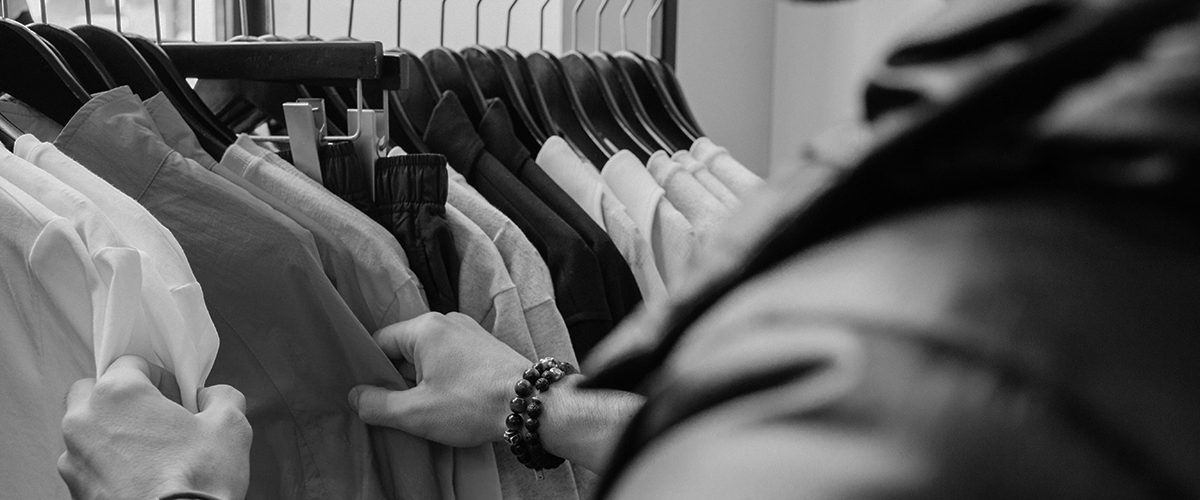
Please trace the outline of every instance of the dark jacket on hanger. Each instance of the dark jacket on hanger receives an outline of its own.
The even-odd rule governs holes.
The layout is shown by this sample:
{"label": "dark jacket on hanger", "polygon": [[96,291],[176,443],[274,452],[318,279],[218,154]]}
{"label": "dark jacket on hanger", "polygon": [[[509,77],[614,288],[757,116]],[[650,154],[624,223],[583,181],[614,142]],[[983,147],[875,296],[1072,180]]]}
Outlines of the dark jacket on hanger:
{"label": "dark jacket on hanger", "polygon": [[581,359],[614,327],[606,297],[602,272],[595,256],[576,232],[485,149],[484,143],[472,125],[456,95],[447,91],[435,108],[425,135],[425,143],[435,151],[446,155],[450,165],[460,172],[486,199],[512,220],[531,241],[545,260],[551,272],[557,305],[566,323],[577,354]]}
{"label": "dark jacket on hanger", "polygon": [[488,152],[492,154],[578,234],[596,256],[603,273],[605,292],[614,323],[620,323],[642,300],[636,281],[629,266],[605,231],[536,163],[529,152],[516,137],[510,116],[503,102],[496,99],[490,99],[478,129]]}

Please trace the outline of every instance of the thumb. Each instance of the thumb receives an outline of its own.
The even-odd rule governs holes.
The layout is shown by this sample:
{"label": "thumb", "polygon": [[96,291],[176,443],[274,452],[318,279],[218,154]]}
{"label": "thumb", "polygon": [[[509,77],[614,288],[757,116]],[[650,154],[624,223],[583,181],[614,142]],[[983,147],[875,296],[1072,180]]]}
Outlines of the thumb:
{"label": "thumb", "polygon": [[395,391],[373,386],[357,386],[350,391],[349,398],[350,405],[364,422],[370,425],[387,426],[417,435],[423,435],[420,430],[424,428],[429,415],[423,409],[427,407],[428,395],[424,386],[419,386],[403,391]]}
{"label": "thumb", "polygon": [[235,411],[240,414],[245,414],[247,410],[246,400],[243,394],[233,387],[226,385],[216,385],[209,387],[203,388],[198,392],[197,403],[198,409],[202,414],[211,412],[218,413],[222,411]]}

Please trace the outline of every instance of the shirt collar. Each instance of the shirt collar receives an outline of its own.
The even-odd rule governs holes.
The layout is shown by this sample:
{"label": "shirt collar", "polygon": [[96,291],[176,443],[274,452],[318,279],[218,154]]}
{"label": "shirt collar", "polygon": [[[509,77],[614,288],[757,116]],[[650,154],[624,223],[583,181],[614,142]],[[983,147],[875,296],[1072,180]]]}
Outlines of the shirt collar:
{"label": "shirt collar", "polygon": [[193,160],[211,171],[218,163],[205,151],[200,147],[198,139],[195,134],[178,111],[164,94],[160,93],[145,101],[144,105],[166,143],[185,157]]}
{"label": "shirt collar", "polygon": [[511,118],[504,103],[498,99],[490,99],[479,126],[479,134],[484,141],[487,149],[492,154],[503,164],[511,169],[526,165],[532,158],[530,153],[519,140],[514,132]]}
{"label": "shirt collar", "polygon": [[470,180],[472,172],[475,162],[484,150],[484,144],[472,125],[459,99],[453,92],[445,91],[432,113],[429,123],[423,138],[426,144],[436,151],[445,155],[448,162]]}
{"label": "shirt collar", "polygon": [[601,172],[602,179],[625,205],[628,213],[648,240],[653,233],[654,222],[659,202],[665,193],[633,153],[623,149],[608,161]]}
{"label": "shirt collar", "polygon": [[174,151],[164,143],[152,119],[139,98],[126,85],[96,95],[72,117],[54,143],[59,150],[71,157],[82,161],[89,169],[132,198],[138,199],[152,182],[167,157]]}

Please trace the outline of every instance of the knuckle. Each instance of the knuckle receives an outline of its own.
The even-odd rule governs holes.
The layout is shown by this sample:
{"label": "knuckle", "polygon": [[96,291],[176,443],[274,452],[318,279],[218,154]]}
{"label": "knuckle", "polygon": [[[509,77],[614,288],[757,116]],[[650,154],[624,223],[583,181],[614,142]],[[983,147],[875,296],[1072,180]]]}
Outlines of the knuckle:
{"label": "knuckle", "polygon": [[136,384],[126,380],[117,378],[113,379],[103,379],[98,381],[93,388],[92,394],[95,399],[102,401],[116,400],[117,401],[136,396],[140,393],[142,388]]}

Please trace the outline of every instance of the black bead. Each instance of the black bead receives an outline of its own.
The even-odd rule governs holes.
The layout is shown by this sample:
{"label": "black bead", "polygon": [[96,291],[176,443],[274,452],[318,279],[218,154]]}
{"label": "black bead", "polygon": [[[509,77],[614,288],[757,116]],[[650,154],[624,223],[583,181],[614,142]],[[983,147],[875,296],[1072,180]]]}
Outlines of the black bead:
{"label": "black bead", "polygon": [[512,412],[517,413],[521,413],[526,411],[527,405],[527,401],[522,398],[518,397],[510,400],[510,408]]}
{"label": "black bead", "polygon": [[522,379],[516,383],[515,387],[515,391],[518,396],[524,398],[532,395],[533,393],[534,385],[530,382],[526,380]]}
{"label": "black bead", "polygon": [[540,400],[536,400],[534,397],[535,400],[530,402],[526,407],[526,411],[530,416],[535,417],[540,417],[543,411],[543,406]]}
{"label": "black bead", "polygon": [[529,455],[517,455],[517,459],[520,463],[524,465],[528,465],[532,460],[532,457]]}
{"label": "black bead", "polygon": [[522,378],[532,383],[541,376],[539,372],[536,368],[532,367],[527,369],[523,373]]}
{"label": "black bead", "polygon": [[524,423],[526,428],[531,431],[535,431],[539,428],[540,423],[538,419],[534,417],[527,417]]}
{"label": "black bead", "polygon": [[563,378],[565,374],[561,369],[556,367],[551,369],[545,374],[545,378],[551,382],[557,382]]}
{"label": "black bead", "polygon": [[529,448],[525,444],[519,443],[510,446],[510,450],[513,454],[518,455],[529,454]]}
{"label": "black bead", "polygon": [[534,387],[539,391],[544,391],[548,390],[550,385],[550,381],[544,378],[540,378],[534,383]]}
{"label": "black bead", "polygon": [[552,358],[542,358],[537,365],[538,371],[544,372],[554,367],[558,363]]}
{"label": "black bead", "polygon": [[521,415],[513,413],[509,415],[506,419],[506,425],[508,429],[513,430],[518,430],[522,428],[523,422]]}
{"label": "black bead", "polygon": [[535,448],[540,449],[540,437],[535,433],[530,433],[524,442],[528,444],[531,448]]}

